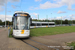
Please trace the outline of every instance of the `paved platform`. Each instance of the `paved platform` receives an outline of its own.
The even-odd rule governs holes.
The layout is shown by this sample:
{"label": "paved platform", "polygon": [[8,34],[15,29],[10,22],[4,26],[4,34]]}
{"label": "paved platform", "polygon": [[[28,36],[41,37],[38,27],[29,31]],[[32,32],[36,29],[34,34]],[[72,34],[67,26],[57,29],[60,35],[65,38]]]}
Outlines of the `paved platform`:
{"label": "paved platform", "polygon": [[7,29],[3,28],[0,28],[0,50],[36,50],[36,49],[26,44],[20,40],[13,38],[9,38],[8,35],[8,29],[6,28]]}
{"label": "paved platform", "polygon": [[[0,28],[0,50],[36,50],[36,49],[30,46],[23,42],[19,39],[12,38],[8,38],[8,29],[2,28]],[[30,37],[30,39],[34,40],[43,44],[50,46],[65,46],[65,42],[68,42],[75,41],[75,33],[74,32],[72,33],[61,34],[55,35],[46,36],[34,37]],[[25,41],[34,46],[42,50],[51,50],[49,49],[53,50],[51,48],[47,47],[44,46],[34,42],[27,39],[24,39]],[[64,50],[60,48],[58,48],[61,50]]]}
{"label": "paved platform", "polygon": [[0,50],[8,50],[8,33],[7,35],[8,31],[8,30],[4,28],[0,28]]}

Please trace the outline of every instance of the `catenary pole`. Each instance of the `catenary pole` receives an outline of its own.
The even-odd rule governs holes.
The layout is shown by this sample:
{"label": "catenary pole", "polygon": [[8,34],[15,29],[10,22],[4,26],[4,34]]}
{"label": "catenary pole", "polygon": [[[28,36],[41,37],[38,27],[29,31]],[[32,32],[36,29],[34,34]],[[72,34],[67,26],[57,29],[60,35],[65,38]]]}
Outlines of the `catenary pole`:
{"label": "catenary pole", "polygon": [[39,21],[39,13],[38,15],[38,23]]}
{"label": "catenary pole", "polygon": [[62,15],[61,17],[61,27],[62,25]]}
{"label": "catenary pole", "polygon": [[6,20],[7,8],[7,0],[6,0],[5,5],[5,29],[6,27]]}

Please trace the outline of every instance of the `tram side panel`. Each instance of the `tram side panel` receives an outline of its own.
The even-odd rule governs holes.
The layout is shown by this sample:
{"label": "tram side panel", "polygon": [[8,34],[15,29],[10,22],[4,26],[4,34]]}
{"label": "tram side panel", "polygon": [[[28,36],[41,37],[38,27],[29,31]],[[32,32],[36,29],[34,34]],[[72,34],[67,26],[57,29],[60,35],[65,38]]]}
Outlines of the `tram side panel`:
{"label": "tram side panel", "polygon": [[34,28],[45,27],[55,27],[55,23],[32,23],[30,27],[30,28]]}

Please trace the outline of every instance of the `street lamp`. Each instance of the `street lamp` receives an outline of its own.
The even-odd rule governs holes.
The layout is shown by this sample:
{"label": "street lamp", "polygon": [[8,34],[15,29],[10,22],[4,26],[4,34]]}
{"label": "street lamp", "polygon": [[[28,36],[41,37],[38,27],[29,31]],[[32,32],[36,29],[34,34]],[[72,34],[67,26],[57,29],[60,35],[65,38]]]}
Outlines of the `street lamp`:
{"label": "street lamp", "polygon": [[62,25],[62,15],[61,17],[61,27]]}
{"label": "street lamp", "polygon": [[6,19],[7,7],[7,0],[6,0],[5,5],[5,29],[6,27]]}
{"label": "street lamp", "polygon": [[[51,14],[51,18],[52,18],[52,12]],[[52,21],[53,20],[51,20],[51,21]]]}
{"label": "street lamp", "polygon": [[39,13],[38,15],[38,23],[39,21]]}
{"label": "street lamp", "polygon": [[56,21],[54,16],[54,21],[56,25]]}
{"label": "street lamp", "polygon": [[70,15],[70,25],[72,25],[72,19]]}
{"label": "street lamp", "polygon": [[46,17],[47,19],[47,23],[48,21],[48,15]]}

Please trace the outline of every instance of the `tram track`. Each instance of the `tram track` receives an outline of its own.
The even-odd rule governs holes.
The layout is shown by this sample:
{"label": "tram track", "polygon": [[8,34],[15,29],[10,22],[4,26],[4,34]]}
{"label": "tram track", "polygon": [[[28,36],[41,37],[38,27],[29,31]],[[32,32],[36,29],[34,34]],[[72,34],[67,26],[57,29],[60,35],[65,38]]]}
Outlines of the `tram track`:
{"label": "tram track", "polygon": [[21,39],[21,41],[34,48],[37,50],[38,50],[40,49],[28,43]]}
{"label": "tram track", "polygon": [[[37,43],[45,46],[48,47],[49,45],[44,44],[31,39],[28,39]],[[50,48],[56,49],[54,50],[59,50],[59,49],[51,47]]]}
{"label": "tram track", "polygon": [[[27,41],[26,40],[22,39],[21,40],[21,41],[34,48],[37,50],[40,50],[38,46],[37,48],[36,45],[37,44],[33,45],[35,44],[31,44],[33,43],[36,43],[39,44],[39,46],[41,45],[47,48],[50,48],[47,50],[60,50],[58,48],[50,47],[51,48],[48,47],[49,45],[44,44],[31,39],[27,39],[29,40]],[[27,42],[29,41],[33,42],[32,43],[30,44],[29,42]]]}

